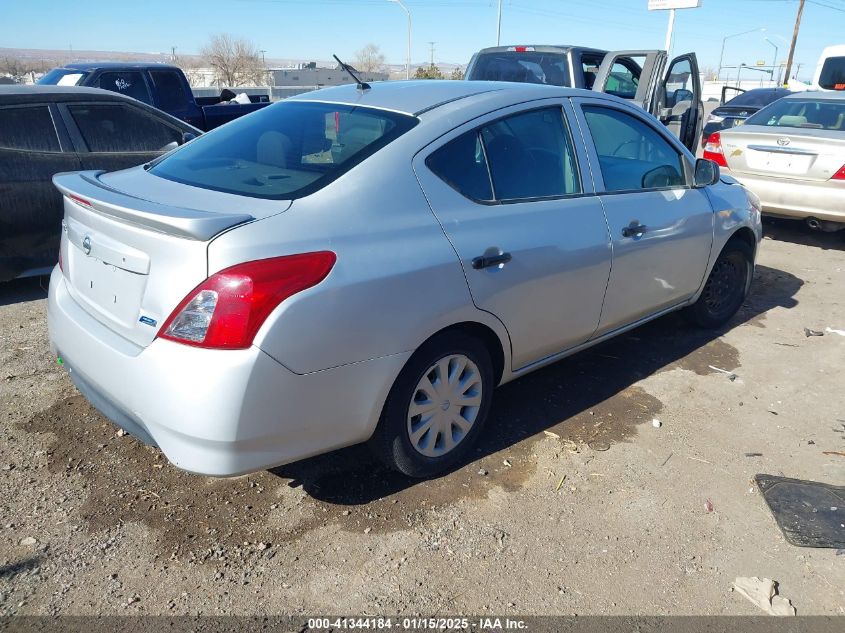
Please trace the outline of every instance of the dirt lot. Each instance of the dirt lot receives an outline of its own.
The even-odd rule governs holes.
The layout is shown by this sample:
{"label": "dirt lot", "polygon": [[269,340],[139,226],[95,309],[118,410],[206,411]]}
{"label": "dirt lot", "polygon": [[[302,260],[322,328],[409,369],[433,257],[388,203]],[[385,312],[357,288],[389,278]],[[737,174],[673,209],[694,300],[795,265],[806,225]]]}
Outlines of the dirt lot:
{"label": "dirt lot", "polygon": [[[419,483],[382,470],[360,446],[238,479],[217,480],[181,473],[157,452],[120,433],[80,397],[47,349],[45,294],[36,280],[5,284],[0,295],[0,614],[275,614],[288,613],[405,614],[759,614],[757,608],[730,590],[736,576],[772,577],[801,614],[845,614],[845,557],[830,549],[796,548],[786,543],[751,479],[760,472],[845,485],[845,458],[822,451],[845,451],[845,336],[805,337],[804,329],[845,328],[845,238],[811,233],[796,223],[769,222],[751,298],[729,327],[719,335],[693,330],[674,315],[499,389],[485,440],[470,464],[442,478]],[[736,372],[736,381],[710,367]]]}

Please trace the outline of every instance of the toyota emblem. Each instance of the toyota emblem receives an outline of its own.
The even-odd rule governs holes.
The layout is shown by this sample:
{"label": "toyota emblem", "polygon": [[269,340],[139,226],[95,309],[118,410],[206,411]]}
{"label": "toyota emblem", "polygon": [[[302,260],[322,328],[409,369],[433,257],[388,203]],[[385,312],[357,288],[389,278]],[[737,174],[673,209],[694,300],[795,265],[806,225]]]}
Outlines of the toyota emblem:
{"label": "toyota emblem", "polygon": [[83,240],[82,243],[82,248],[85,254],[89,255],[91,251],[91,240],[90,236],[86,235]]}
{"label": "toyota emblem", "polygon": [[786,137],[782,137],[777,139],[777,144],[780,146],[786,146],[790,144],[790,139]]}

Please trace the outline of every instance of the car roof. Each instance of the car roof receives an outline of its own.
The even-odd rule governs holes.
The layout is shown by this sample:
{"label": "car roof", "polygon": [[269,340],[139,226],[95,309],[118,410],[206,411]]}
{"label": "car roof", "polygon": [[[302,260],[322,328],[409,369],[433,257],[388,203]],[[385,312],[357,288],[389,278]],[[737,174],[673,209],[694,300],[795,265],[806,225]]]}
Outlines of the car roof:
{"label": "car roof", "polygon": [[0,85],[0,105],[42,102],[71,101],[89,101],[93,99],[100,101],[122,101],[130,99],[122,94],[96,88],[69,86],[41,85]]}
{"label": "car roof", "polygon": [[786,99],[793,100],[798,99],[807,99],[808,97],[813,99],[837,101],[845,101],[845,91],[806,91],[802,92],[795,92],[783,98]]}
{"label": "car roof", "polygon": [[178,70],[178,67],[169,64],[158,62],[123,62],[96,61],[92,62],[81,62],[71,63],[64,65],[58,68],[75,70],[88,71],[99,69],[146,69],[150,68],[159,70],[163,69],[172,70]]}
{"label": "car roof", "polygon": [[516,46],[528,48],[534,50],[525,52],[556,52],[565,53],[574,50],[591,53],[606,54],[608,51],[601,49],[565,44],[559,45],[537,44],[521,44],[517,45],[489,47],[481,49],[478,54],[510,52],[514,53],[524,51],[516,51]]}
{"label": "car roof", "polygon": [[399,81],[372,82],[370,90],[360,91],[355,84],[350,84],[317,90],[295,96],[286,100],[336,103],[377,108],[417,116],[440,106],[470,97],[499,95],[506,91],[511,92],[521,100],[574,96],[586,94],[597,96],[595,92],[585,90],[537,84],[505,82],[448,80],[411,80]]}

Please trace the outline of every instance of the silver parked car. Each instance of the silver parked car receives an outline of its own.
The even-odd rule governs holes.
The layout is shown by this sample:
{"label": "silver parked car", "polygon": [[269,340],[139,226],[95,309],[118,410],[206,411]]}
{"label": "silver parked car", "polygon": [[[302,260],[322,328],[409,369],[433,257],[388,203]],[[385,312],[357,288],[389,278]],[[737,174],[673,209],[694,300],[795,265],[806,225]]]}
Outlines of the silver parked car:
{"label": "silver parked car", "polygon": [[110,419],[139,438],[157,445],[177,467],[209,475],[232,475],[265,468],[368,440],[384,462],[411,476],[427,476],[456,465],[482,431],[494,387],[673,310],[684,308],[693,321],[705,327],[723,326],[741,305],[750,285],[761,228],[757,199],[707,160],[697,160],[652,116],[618,98],[577,89],[510,83],[427,81],[378,83],[365,90],[347,86],[307,93],[234,121],[144,166],[115,173],[87,172],[57,175],[53,181],[66,197],[60,260],[49,283],[50,342],[81,392]]}
{"label": "silver parked car", "polygon": [[845,229],[845,92],[804,92],[787,96],[760,110],[739,127],[711,134],[704,150],[704,157],[712,159],[761,198],[763,214],[805,219],[811,228],[829,230]]}

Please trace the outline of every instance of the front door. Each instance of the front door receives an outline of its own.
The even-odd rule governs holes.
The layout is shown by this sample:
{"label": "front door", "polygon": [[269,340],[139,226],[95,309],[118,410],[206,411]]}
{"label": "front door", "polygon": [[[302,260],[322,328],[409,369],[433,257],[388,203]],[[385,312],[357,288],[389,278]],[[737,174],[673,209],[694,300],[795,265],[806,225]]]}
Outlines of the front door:
{"label": "front door", "polygon": [[691,188],[692,164],[666,131],[636,108],[594,99],[575,99],[591,162],[600,168],[593,173],[609,226],[613,247],[613,266],[598,333],[608,332],[679,304],[692,296],[700,287],[710,254],[714,219],[709,200],[703,190]]}
{"label": "front door", "polygon": [[509,109],[459,128],[416,156],[413,166],[434,212],[460,258],[475,305],[497,316],[506,326],[512,343],[512,365],[515,370],[588,340],[597,328],[610,268],[610,246],[601,203],[592,190],[589,172],[580,168],[587,164],[583,144],[572,137],[568,121],[571,105],[545,100],[542,104],[524,105]]}

